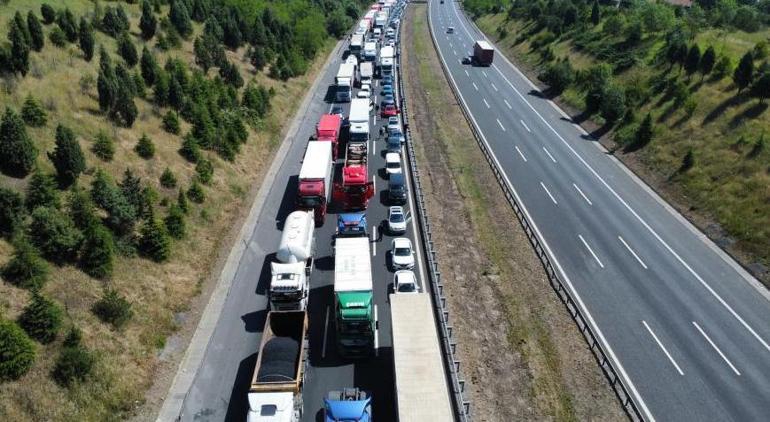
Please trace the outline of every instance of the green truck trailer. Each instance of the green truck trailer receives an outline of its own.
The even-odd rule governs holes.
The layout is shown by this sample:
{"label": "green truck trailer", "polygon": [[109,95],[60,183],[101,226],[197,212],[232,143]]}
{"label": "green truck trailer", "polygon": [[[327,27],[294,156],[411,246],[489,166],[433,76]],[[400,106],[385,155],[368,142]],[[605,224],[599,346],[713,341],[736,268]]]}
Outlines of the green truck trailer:
{"label": "green truck trailer", "polygon": [[373,302],[371,261],[369,239],[365,237],[337,238],[335,242],[335,273],[334,286],[337,344],[339,352],[344,357],[356,358],[369,356],[373,353],[376,324],[374,315]]}

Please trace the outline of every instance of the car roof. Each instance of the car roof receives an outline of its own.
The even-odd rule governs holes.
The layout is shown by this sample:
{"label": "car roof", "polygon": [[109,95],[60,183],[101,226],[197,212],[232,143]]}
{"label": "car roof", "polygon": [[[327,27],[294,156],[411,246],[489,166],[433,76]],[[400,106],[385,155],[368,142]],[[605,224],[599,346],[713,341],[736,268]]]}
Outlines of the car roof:
{"label": "car roof", "polygon": [[411,247],[411,240],[408,238],[404,237],[401,237],[393,239],[393,243],[394,247]]}
{"label": "car roof", "polygon": [[398,279],[398,281],[404,284],[409,283],[416,284],[416,277],[414,272],[410,270],[399,270],[394,274],[394,278]]}
{"label": "car roof", "polygon": [[398,212],[403,213],[403,207],[401,206],[390,206],[389,208],[389,212],[392,213],[396,213]]}
{"label": "car roof", "polygon": [[400,158],[399,154],[395,153],[387,153],[385,159],[386,157],[386,162],[391,161],[396,161],[400,162]]}

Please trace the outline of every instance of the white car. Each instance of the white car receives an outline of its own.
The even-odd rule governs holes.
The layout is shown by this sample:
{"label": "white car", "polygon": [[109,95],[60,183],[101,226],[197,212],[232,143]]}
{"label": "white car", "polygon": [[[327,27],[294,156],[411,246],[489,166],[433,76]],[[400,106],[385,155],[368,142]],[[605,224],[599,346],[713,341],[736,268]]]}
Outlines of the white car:
{"label": "white car", "polygon": [[414,252],[410,238],[400,237],[392,240],[391,255],[391,262],[393,270],[403,270],[405,269],[410,270],[414,268],[415,264]]}
{"label": "white car", "polygon": [[388,178],[391,174],[402,173],[402,169],[400,161],[400,155],[397,153],[387,153],[385,159],[386,163],[386,167],[385,167]]}
{"label": "white car", "polygon": [[400,120],[398,116],[391,116],[388,118],[387,125],[387,130],[389,134],[397,132],[400,132]]}
{"label": "white car", "polygon": [[387,42],[387,45],[391,47],[395,47],[395,40],[392,39]]}
{"label": "white car", "polygon": [[388,214],[387,227],[389,234],[404,234],[407,229],[407,225],[411,218],[410,214],[405,212],[402,206],[390,206]]}
{"label": "white car", "polygon": [[362,84],[360,90],[362,91],[366,91],[369,95],[370,97],[371,93],[371,85],[369,84]]}
{"label": "white car", "polygon": [[400,270],[395,273],[394,278],[394,293],[399,294],[415,294],[420,292],[419,284],[418,286],[415,275],[413,271],[409,270]]}
{"label": "white car", "polygon": [[356,98],[363,99],[368,99],[370,98],[369,91],[359,90],[356,95]]}

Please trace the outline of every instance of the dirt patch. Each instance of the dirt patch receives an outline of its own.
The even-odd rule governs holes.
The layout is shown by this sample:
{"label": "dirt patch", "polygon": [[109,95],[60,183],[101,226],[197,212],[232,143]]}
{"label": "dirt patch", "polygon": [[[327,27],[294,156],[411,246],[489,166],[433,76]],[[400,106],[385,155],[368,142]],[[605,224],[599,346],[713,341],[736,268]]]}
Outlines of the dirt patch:
{"label": "dirt patch", "polygon": [[402,31],[404,53],[402,57],[412,132],[441,271],[449,305],[451,321],[458,343],[458,351],[472,404],[472,419],[482,421],[541,420],[625,420],[625,415],[587,346],[565,309],[550,287],[543,269],[477,145],[445,78],[430,40],[424,5],[413,5],[407,14]]}

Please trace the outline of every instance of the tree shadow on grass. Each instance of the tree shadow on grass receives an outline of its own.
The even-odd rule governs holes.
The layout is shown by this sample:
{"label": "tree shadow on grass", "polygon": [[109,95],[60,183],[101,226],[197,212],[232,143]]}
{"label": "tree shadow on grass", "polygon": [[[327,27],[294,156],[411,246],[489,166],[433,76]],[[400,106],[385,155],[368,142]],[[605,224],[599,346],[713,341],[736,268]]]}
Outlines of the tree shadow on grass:
{"label": "tree shadow on grass", "polygon": [[735,95],[725,100],[721,103],[713,110],[704,117],[702,125],[704,126],[711,123],[727,111],[731,107],[735,107],[740,105],[749,100],[748,96],[742,95]]}
{"label": "tree shadow on grass", "polygon": [[741,125],[745,120],[753,119],[759,117],[768,107],[768,103],[757,103],[747,108],[732,118],[728,126],[732,129],[734,129]]}

